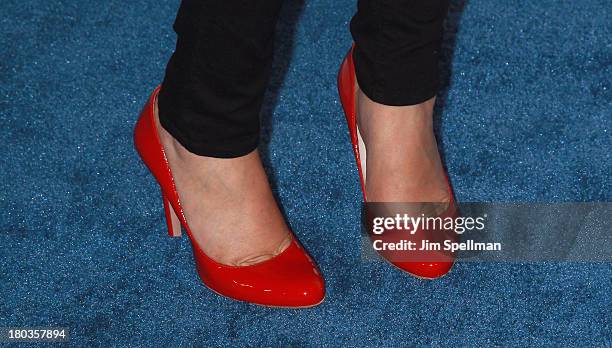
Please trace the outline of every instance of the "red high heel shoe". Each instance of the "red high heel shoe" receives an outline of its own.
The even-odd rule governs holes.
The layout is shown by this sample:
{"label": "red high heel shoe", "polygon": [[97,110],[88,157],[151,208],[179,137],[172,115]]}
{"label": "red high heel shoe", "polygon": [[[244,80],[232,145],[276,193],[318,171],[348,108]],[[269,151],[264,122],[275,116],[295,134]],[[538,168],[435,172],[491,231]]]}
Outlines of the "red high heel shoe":
{"label": "red high heel shoe", "polygon": [[216,293],[233,299],[266,306],[299,308],[315,306],[323,301],[325,293],[324,281],[317,267],[313,261],[293,236],[290,246],[280,254],[270,259],[254,265],[244,266],[233,266],[221,264],[208,257],[202,250],[193,237],[186,220],[167,160],[156,126],[155,106],[160,86],[153,93],[145,106],[135,127],[134,136],[135,146],[141,157],[160,185],[161,189],[169,235],[175,237],[181,237],[181,223],[191,241],[197,271],[204,284]]}
{"label": "red high heel shoe", "polygon": [[[357,122],[355,100],[355,71],[353,59],[353,44],[341,65],[338,77],[338,90],[348,126],[359,175],[364,202],[367,202],[365,184],[366,149],[358,129]],[[419,278],[428,279],[434,279],[442,276],[449,272],[454,263],[454,255],[442,254],[438,252],[421,254],[412,258],[399,257],[397,252],[376,250],[384,259],[403,271]],[[374,242],[378,240],[388,243],[396,243],[402,239],[402,233],[388,233],[377,235],[369,233],[370,239]],[[456,217],[458,213],[450,184],[447,177],[448,190],[450,194],[450,200],[447,210],[438,216],[443,219],[447,217]],[[422,239],[428,237],[422,233],[418,232],[414,234]],[[454,240],[457,234],[444,232]],[[416,261],[405,261],[407,259]]]}

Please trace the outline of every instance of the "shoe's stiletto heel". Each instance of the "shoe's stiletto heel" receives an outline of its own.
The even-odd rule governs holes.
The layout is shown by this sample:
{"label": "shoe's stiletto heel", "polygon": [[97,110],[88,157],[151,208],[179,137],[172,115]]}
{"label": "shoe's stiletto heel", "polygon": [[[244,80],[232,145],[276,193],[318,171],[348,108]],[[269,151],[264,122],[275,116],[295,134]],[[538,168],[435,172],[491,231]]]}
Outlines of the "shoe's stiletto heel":
{"label": "shoe's stiletto heel", "polygon": [[144,108],[134,130],[134,142],[139,155],[160,185],[169,235],[175,237],[181,236],[181,225],[191,242],[197,271],[204,284],[217,293],[230,298],[266,306],[300,308],[315,306],[323,301],[325,293],[324,280],[314,262],[292,234],[291,244],[283,251],[272,258],[256,264],[245,266],[235,266],[222,264],[208,257],[194,238],[182,208],[171,171],[157,129],[155,106],[160,86],[153,93]]}
{"label": "shoe's stiletto heel", "polygon": [[163,196],[164,210],[167,224],[168,228],[168,232],[170,237],[182,237],[181,228],[181,224],[179,219],[168,200],[165,196]]}
{"label": "shoe's stiletto heel", "polygon": [[[355,100],[356,86],[355,69],[353,59],[353,51],[355,46],[353,45],[347,54],[341,65],[338,75],[338,90],[341,103],[345,114],[355,159],[359,175],[364,202],[367,202],[365,183],[366,173],[366,149],[361,138],[357,124],[357,120]],[[403,271],[408,273],[416,277],[426,279],[432,279],[440,277],[449,272],[454,263],[454,255],[443,254],[438,256],[424,255],[423,259],[428,259],[427,262],[398,260],[398,258],[394,258],[394,254],[382,251],[378,253],[386,260]],[[456,217],[458,213],[451,186],[447,177],[447,182],[450,199],[448,207],[443,213],[437,216],[443,219],[447,217]],[[387,243],[399,242],[403,239],[397,234],[388,234],[376,235],[370,234],[371,241],[381,240]],[[455,232],[442,231],[448,240],[456,238]],[[437,261],[432,263],[431,259]]]}

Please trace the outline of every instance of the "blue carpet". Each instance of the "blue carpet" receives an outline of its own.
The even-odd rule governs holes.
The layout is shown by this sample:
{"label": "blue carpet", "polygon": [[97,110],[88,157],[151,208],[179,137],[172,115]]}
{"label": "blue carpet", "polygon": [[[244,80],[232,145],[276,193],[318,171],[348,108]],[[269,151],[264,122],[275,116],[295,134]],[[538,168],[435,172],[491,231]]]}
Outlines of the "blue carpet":
{"label": "blue carpet", "polygon": [[[0,1],[0,137],[4,154],[0,158],[0,326],[68,326],[75,346],[296,346],[611,346],[612,338],[610,321],[612,270],[610,263],[489,264],[459,263],[445,279],[429,282],[410,278],[383,263],[359,260],[360,193],[348,136],[336,95],[335,73],[351,41],[347,26],[355,5],[352,0],[287,0],[279,26],[276,67],[264,112],[263,148],[276,193],[294,230],[321,266],[327,281],[327,300],[319,307],[300,311],[262,308],[217,297],[202,285],[195,274],[189,241],[166,238],[158,187],[133,150],[132,129],[143,102],[161,78],[175,41],[171,26],[179,1],[133,1],[5,0]],[[612,50],[609,1],[458,0],[453,3],[444,46],[444,88],[439,98],[440,134],[446,165],[460,201],[611,201]]]}

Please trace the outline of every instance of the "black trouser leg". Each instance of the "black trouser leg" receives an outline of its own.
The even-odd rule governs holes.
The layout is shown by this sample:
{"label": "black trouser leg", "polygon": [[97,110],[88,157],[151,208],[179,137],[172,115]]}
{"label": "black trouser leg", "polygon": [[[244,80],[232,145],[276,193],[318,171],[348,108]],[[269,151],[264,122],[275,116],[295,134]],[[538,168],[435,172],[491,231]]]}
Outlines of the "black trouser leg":
{"label": "black trouser leg", "polygon": [[282,0],[182,0],[174,26],[178,37],[176,50],[169,62],[158,100],[160,121],[163,127],[189,151],[199,155],[224,158],[237,157],[247,154],[256,148],[259,135],[259,114],[269,77],[273,48],[274,30]]}
{"label": "black trouser leg", "polygon": [[[186,148],[195,154],[214,157],[237,157],[247,154],[256,148],[259,135],[259,113],[268,81],[273,49],[274,30],[282,0],[183,0],[174,27],[178,37],[176,50],[168,64],[159,99],[160,120],[163,127]],[[354,54],[357,78],[363,92],[376,102],[388,105],[412,105],[428,100],[436,94],[438,87],[438,55],[442,34],[442,28],[449,0],[359,0],[357,13],[351,22],[351,31],[356,43]]]}
{"label": "black trouser leg", "polygon": [[438,58],[443,32],[443,24],[449,5],[449,0],[359,0],[357,12],[351,22],[351,32],[355,41],[354,59],[357,78],[360,88],[369,98],[378,103],[397,106],[418,104],[435,96],[439,86]]}

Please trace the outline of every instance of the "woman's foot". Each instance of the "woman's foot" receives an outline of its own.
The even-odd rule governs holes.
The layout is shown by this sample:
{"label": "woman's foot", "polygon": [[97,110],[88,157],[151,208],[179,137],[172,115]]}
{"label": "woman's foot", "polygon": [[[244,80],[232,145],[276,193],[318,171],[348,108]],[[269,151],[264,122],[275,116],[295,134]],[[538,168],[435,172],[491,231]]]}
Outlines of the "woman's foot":
{"label": "woman's foot", "polygon": [[433,130],[433,109],[435,97],[421,104],[410,106],[388,106],[374,102],[369,98],[356,86],[356,106],[358,127],[367,150],[366,191],[368,201],[377,202],[449,202],[450,196],[446,179]]}
{"label": "woman's foot", "polygon": [[184,213],[194,238],[205,253],[217,262],[228,265],[243,266],[259,263],[271,258],[285,250],[291,244],[292,236],[278,207],[271,190],[257,150],[239,158],[223,159],[195,155],[187,150],[160,125],[156,109],[155,113],[157,129],[169,164]]}

